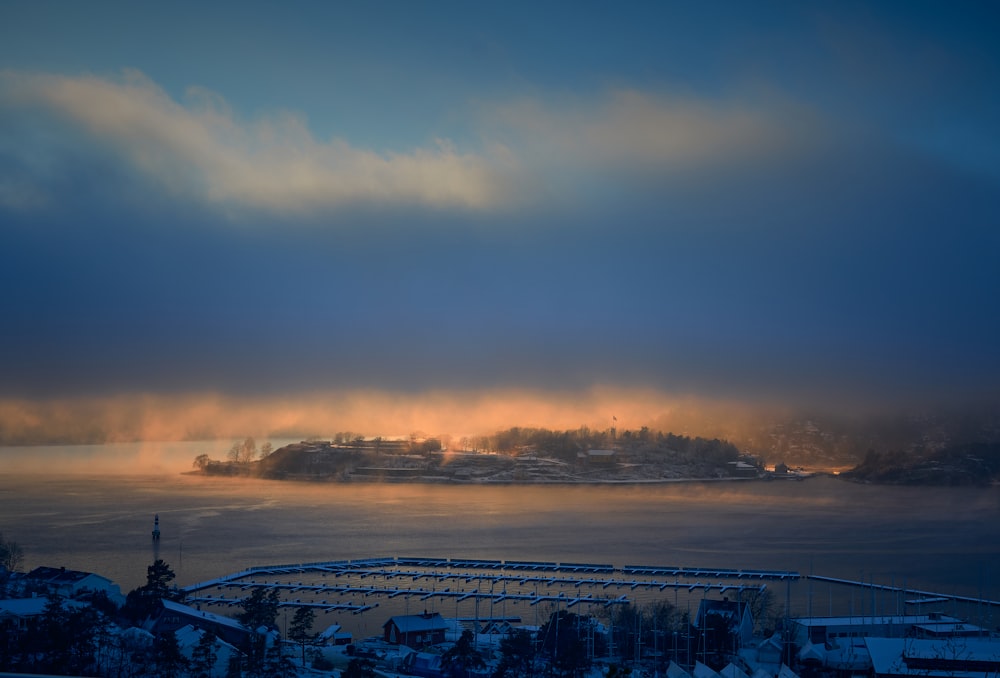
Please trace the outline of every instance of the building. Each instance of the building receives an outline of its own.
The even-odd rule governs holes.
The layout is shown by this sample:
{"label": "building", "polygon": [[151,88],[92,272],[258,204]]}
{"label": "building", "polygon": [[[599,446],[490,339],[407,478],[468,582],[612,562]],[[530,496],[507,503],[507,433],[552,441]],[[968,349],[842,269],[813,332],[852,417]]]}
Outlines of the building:
{"label": "building", "polygon": [[195,608],[168,600],[161,600],[159,605],[151,617],[143,626],[145,630],[157,635],[168,632],[175,632],[188,625],[207,631],[211,631],[222,641],[239,648],[246,648],[249,643],[250,632],[234,619],[209,612],[202,611]]}
{"label": "building", "polygon": [[795,645],[801,647],[811,643],[817,644],[838,645],[844,644],[845,639],[872,637],[898,638],[907,635],[920,635],[924,637],[939,637],[949,631],[960,630],[963,634],[968,632],[968,625],[962,624],[961,620],[936,613],[923,615],[848,616],[844,617],[811,617],[792,620],[792,638]]}
{"label": "building", "polygon": [[592,465],[612,465],[617,463],[617,452],[612,449],[591,449],[581,454],[585,463]]}
{"label": "building", "polygon": [[908,678],[912,676],[950,678],[957,676],[964,678],[992,678],[1000,674],[1000,642],[991,639],[953,638],[945,639],[869,638],[864,639],[871,659],[874,678]]}
{"label": "building", "polygon": [[415,649],[444,642],[449,625],[439,613],[425,613],[418,615],[393,616],[383,626],[383,640],[390,643],[404,645]]}
{"label": "building", "polygon": [[25,581],[43,587],[48,591],[69,598],[75,598],[85,593],[105,593],[109,599],[119,606],[125,603],[125,599],[121,592],[119,586],[103,576],[87,572],[48,567],[36,567],[24,577]]}

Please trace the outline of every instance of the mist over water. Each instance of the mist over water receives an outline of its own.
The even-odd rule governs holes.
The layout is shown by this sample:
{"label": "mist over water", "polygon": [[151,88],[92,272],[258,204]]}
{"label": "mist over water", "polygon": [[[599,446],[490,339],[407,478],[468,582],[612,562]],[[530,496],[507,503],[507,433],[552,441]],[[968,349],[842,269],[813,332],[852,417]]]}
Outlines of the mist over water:
{"label": "mist over water", "polygon": [[[173,567],[180,587],[254,566],[374,557],[413,556],[697,567],[789,570],[960,595],[1000,599],[1000,523],[1000,491],[996,488],[918,488],[866,486],[821,477],[803,481],[686,483],[646,485],[556,486],[506,486],[287,482],[164,474],[105,476],[0,474],[0,531],[23,546],[26,569],[44,565],[98,572],[118,582],[124,593],[144,582],[146,567],[157,554]],[[832,609],[834,593],[802,581],[789,591],[802,614],[807,596],[826,612],[827,596]],[[156,553],[150,539],[153,515],[158,513],[163,536]],[[785,594],[780,583],[776,592],[783,604]]]}

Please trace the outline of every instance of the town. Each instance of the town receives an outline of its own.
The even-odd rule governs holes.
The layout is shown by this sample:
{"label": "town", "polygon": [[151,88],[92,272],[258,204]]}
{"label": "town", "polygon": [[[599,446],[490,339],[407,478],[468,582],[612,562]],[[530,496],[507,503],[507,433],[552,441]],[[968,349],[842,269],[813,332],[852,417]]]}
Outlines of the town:
{"label": "town", "polygon": [[[116,584],[98,574],[45,566],[25,573],[5,568],[0,575],[0,670],[65,675],[124,676],[302,676],[458,678],[531,678],[535,676],[618,678],[628,675],[676,678],[898,678],[904,676],[987,678],[1000,672],[1000,634],[989,623],[1000,603],[903,588],[880,587],[878,607],[875,586],[786,571],[488,560],[456,558],[386,557],[259,567],[179,588],[169,565],[158,558],[147,569],[147,583],[123,596]],[[803,614],[790,610],[786,591],[806,580],[862,588],[861,602],[871,593],[871,606],[845,616]],[[348,622],[362,617],[375,620],[377,633],[356,638]],[[984,613],[974,620],[944,613],[949,604],[963,602]]]}

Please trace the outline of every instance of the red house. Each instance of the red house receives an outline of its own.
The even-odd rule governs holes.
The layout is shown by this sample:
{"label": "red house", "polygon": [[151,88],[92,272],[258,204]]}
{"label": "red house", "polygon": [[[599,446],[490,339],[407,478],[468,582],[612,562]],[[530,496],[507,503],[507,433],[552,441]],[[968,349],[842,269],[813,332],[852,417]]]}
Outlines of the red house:
{"label": "red house", "polygon": [[418,615],[393,616],[383,626],[384,631],[383,640],[389,643],[405,645],[415,649],[444,642],[448,624],[439,613],[425,613]]}

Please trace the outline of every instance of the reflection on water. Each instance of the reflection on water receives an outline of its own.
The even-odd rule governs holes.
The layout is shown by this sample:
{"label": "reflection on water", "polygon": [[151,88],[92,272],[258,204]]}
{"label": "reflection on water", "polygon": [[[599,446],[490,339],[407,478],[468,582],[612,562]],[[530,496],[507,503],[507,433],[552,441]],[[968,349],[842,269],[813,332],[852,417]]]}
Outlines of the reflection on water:
{"label": "reflection on water", "polygon": [[151,553],[150,534],[153,514],[160,513],[162,531],[161,556],[172,564],[182,585],[256,565],[399,555],[650,565],[809,570],[835,577],[906,581],[910,586],[973,595],[997,591],[1000,489],[879,488],[820,478],[802,482],[700,483],[639,486],[473,486],[401,484],[317,484],[199,477],[189,475],[112,477],[0,476],[0,530],[24,546],[27,566],[49,565],[96,571],[115,579],[127,590],[142,583]]}

